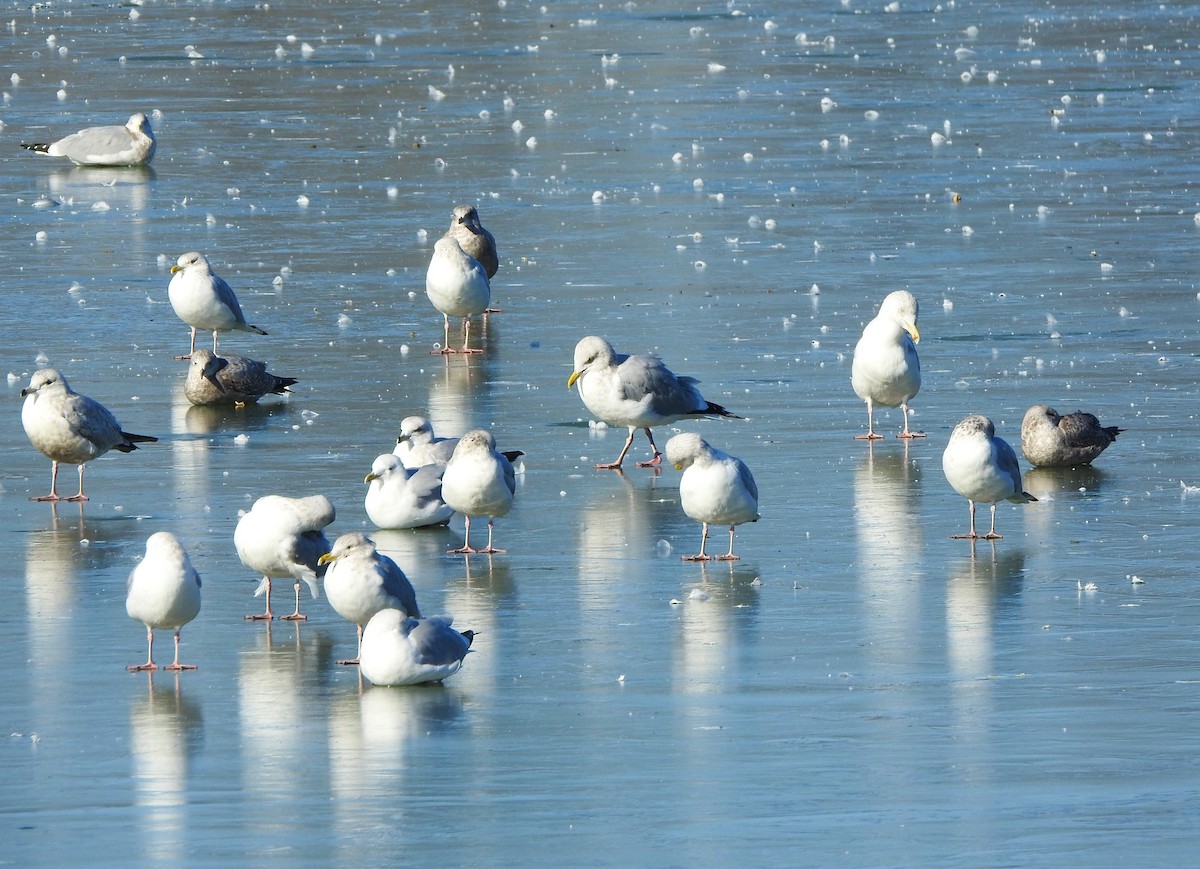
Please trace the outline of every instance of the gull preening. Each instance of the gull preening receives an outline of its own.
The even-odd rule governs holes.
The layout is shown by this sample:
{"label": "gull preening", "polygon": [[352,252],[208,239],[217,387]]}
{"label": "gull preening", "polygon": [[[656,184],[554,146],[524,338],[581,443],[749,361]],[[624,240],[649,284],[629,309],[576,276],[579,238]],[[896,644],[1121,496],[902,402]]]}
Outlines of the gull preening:
{"label": "gull preening", "polygon": [[374,615],[364,629],[360,649],[359,671],[372,683],[381,686],[399,686],[441,681],[457,672],[470,649],[475,633],[471,631],[460,632],[454,629],[450,617],[438,616],[421,619],[414,618],[396,609],[384,609]]}
{"label": "gull preening", "polygon": [[318,559],[330,551],[329,541],[321,531],[335,519],[335,507],[324,494],[300,498],[269,495],[259,498],[239,520],[234,533],[234,543],[242,563],[264,576],[254,595],[266,594],[265,612],[244,616],[250,620],[271,620],[271,578],[292,578],[295,590],[295,609],[292,614],[280,617],[285,620],[306,620],[299,610],[301,580],[307,584],[314,599],[320,596],[316,580],[325,571]]}
{"label": "gull preening", "polygon": [[22,148],[52,157],[66,157],[77,165],[118,167],[148,164],[153,158],[156,147],[156,141],[147,116],[140,112],[132,115],[125,125],[111,125],[86,128],[51,143],[22,144]]}
{"label": "gull preening", "polygon": [[868,432],[864,435],[856,435],[857,439],[875,440],[883,437],[873,429],[874,406],[899,407],[903,415],[903,429],[898,438],[924,437],[924,433],[909,431],[908,403],[919,391],[921,384],[920,365],[916,345],[921,340],[917,326],[918,302],[909,291],[895,291],[885,297],[876,316],[866,325],[854,351],[851,376],[852,387],[857,395],[866,402],[868,417]]}
{"label": "gull preening", "polygon": [[243,331],[263,335],[267,334],[264,330],[247,322],[236,296],[228,283],[212,271],[209,261],[201,252],[190,252],[181,255],[171,270],[172,277],[168,287],[169,300],[176,315],[191,328],[191,342],[189,354],[195,350],[197,330],[211,331],[213,335],[213,353],[217,355],[218,333],[222,331]]}
{"label": "gull preening", "polygon": [[[21,414],[23,427],[33,446],[52,461],[51,494],[30,498],[35,501],[88,501],[83,491],[83,479],[85,463],[101,456],[112,449],[128,453],[136,449],[138,443],[157,442],[156,437],[125,432],[109,410],[91,398],[73,391],[63,376],[55,369],[43,369],[33,373],[29,386],[20,391],[24,401]],[[56,490],[57,475],[60,461],[78,465],[79,489],[77,494],[61,499]]]}
{"label": "gull preening", "polygon": [[393,452],[401,461],[406,468],[418,468],[431,464],[447,464],[458,442],[458,438],[447,438],[435,436],[431,423],[427,418],[419,416],[408,416],[402,420],[397,442]]}
{"label": "gull preening", "polygon": [[127,666],[128,671],[151,671],[159,669],[153,658],[154,629],[174,630],[174,662],[162,668],[169,671],[196,669],[195,665],[180,664],[180,630],[200,613],[201,605],[201,580],[186,551],[174,534],[160,530],[147,538],[145,556],[130,573],[127,584],[126,610],[130,617],[143,623],[147,629],[148,654],[146,664]]}
{"label": "gull preening", "polygon": [[721,417],[743,419],[720,405],[707,401],[696,388],[697,379],[672,373],[657,356],[617,354],[607,339],[589,335],[579,341],[574,352],[574,369],[568,380],[568,389],[578,382],[580,396],[588,410],[606,424],[628,427],[629,435],[619,456],[614,462],[597,464],[598,469],[619,469],[632,444],[637,429],[644,429],[653,451],[652,460],[636,463],[640,467],[651,467],[661,464],[661,455],[650,428],[689,418]]}
{"label": "gull preening", "polygon": [[442,475],[445,465],[431,464],[416,468],[406,468],[395,454],[381,454],[374,460],[371,471],[363,478],[368,487],[364,503],[367,516],[380,529],[407,529],[448,524],[455,511],[444,500],[442,494]]}
{"label": "gull preening", "polygon": [[[505,552],[493,546],[494,519],[506,515],[512,507],[515,493],[515,473],[511,461],[522,453],[516,452],[501,454],[495,450],[496,443],[492,434],[482,428],[465,433],[460,439],[442,475],[442,497],[451,508],[465,516],[464,546],[450,551],[450,554],[484,553],[489,554]],[[470,546],[470,531],[471,517],[488,517],[488,542],[484,549],[475,549]]]}
{"label": "gull preening", "polygon": [[[471,353],[483,353],[482,349],[469,348],[470,317],[481,314],[487,309],[490,299],[490,285],[484,266],[464,251],[454,237],[444,236],[436,242],[426,277],[426,293],[431,302],[444,316],[444,345],[434,354]],[[451,348],[449,334],[451,316],[462,318],[463,345],[460,351]]]}
{"label": "gull preening", "polygon": [[295,378],[279,377],[268,372],[264,362],[233,355],[225,357],[218,356],[206,349],[193,349],[190,355],[190,363],[184,387],[185,396],[192,405],[202,406],[231,404],[240,405],[255,403],[266,394],[290,394],[288,387],[298,382]]}
{"label": "gull preening", "polygon": [[376,613],[384,609],[394,609],[414,618],[420,617],[414,589],[404,573],[392,559],[378,552],[374,541],[361,532],[351,532],[338,537],[330,551],[319,558],[319,564],[328,565],[324,579],[327,600],[337,613],[357,626],[356,658],[337,662],[346,665],[358,664],[362,644],[364,627]]}
{"label": "gull preening", "polygon": [[1098,418],[1090,413],[1078,411],[1062,416],[1046,405],[1038,404],[1029,408],[1023,420],[1021,430],[1021,447],[1025,458],[1037,467],[1074,467],[1091,464],[1116,438],[1124,430],[1115,426],[1102,426]]}
{"label": "gull preening", "polygon": [[[1015,503],[1035,502],[1036,498],[1023,490],[1021,474],[1016,454],[1006,441],[996,436],[993,422],[983,415],[973,414],[960,421],[953,430],[942,457],[943,471],[950,485],[961,495],[968,499],[970,515],[970,529],[968,534],[951,535],[953,538],[972,539],[978,538],[997,539],[1003,536],[995,533],[995,514],[997,502],[1005,500]],[[975,508],[977,502],[991,504],[991,524],[987,535],[978,535],[975,528]]]}
{"label": "gull preening", "polygon": [[[702,524],[702,538],[699,554],[692,556],[682,556],[685,561],[736,560],[740,557],[733,553],[735,528],[739,524],[758,521],[758,489],[752,474],[742,460],[713,447],[695,433],[683,433],[673,437],[666,443],[666,456],[669,463],[682,472],[679,487],[681,505],[686,515]],[[729,527],[729,549],[725,555],[711,556],[706,554],[705,549],[710,524]]]}

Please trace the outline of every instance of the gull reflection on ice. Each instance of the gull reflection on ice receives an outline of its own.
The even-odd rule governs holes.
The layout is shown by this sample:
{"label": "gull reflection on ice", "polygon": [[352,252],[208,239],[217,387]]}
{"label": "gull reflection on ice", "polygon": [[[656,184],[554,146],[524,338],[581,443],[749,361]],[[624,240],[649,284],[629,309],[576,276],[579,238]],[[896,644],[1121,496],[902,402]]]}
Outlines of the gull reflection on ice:
{"label": "gull reflection on ice", "polygon": [[699,571],[699,582],[693,577],[685,582],[673,606],[679,617],[673,648],[675,663],[674,675],[684,694],[718,694],[728,690],[728,686],[740,681],[740,660],[746,652],[745,645],[754,642],[757,632],[748,628],[756,622],[759,582],[754,566],[744,562],[701,563],[684,567],[688,572]]}

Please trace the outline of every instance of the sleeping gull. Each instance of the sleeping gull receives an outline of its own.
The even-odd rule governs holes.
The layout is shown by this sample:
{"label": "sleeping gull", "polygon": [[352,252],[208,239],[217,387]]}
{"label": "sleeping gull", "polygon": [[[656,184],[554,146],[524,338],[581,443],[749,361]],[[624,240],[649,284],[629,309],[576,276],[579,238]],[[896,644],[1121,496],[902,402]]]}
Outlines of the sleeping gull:
{"label": "sleeping gull", "polygon": [[233,355],[221,358],[205,348],[191,351],[189,368],[184,388],[185,396],[191,404],[199,406],[228,404],[241,405],[254,403],[267,394],[290,394],[287,387],[299,382],[294,378],[279,377],[268,372],[264,362]]}
{"label": "sleeping gull", "polygon": [[1062,416],[1048,406],[1039,404],[1029,408],[1023,420],[1021,430],[1021,449],[1027,460],[1038,467],[1074,467],[1091,464],[1116,438],[1124,430],[1114,426],[1103,427],[1097,417],[1089,413],[1078,411]]}
{"label": "sleeping gull", "polygon": [[459,438],[450,438],[436,437],[431,424],[424,416],[409,416],[402,420],[397,442],[393,452],[401,461],[406,468],[417,468],[430,464],[444,465],[449,459]]}
{"label": "sleeping gull", "polygon": [[241,516],[234,531],[235,547],[243,564],[264,576],[254,596],[266,593],[265,613],[244,616],[251,620],[271,620],[271,579],[289,577],[294,580],[296,607],[291,615],[280,617],[285,620],[307,620],[299,611],[300,582],[306,582],[314,598],[320,597],[316,579],[325,571],[319,563],[320,557],[330,551],[330,545],[322,530],[335,519],[335,510],[330,500],[321,494],[302,498],[267,495],[256,500],[250,511]]}
{"label": "sleeping gull", "polygon": [[[450,551],[451,554],[479,552],[487,554],[500,553],[506,551],[493,546],[494,519],[506,515],[512,506],[515,492],[515,474],[510,457],[520,456],[519,452],[503,454],[496,451],[494,435],[483,429],[476,429],[463,435],[444,470],[442,478],[442,496],[447,504],[465,517],[464,546]],[[485,549],[470,548],[469,535],[471,516],[488,516],[488,541]]]}
{"label": "sleeping gull", "polygon": [[[469,317],[484,313],[490,300],[490,285],[483,266],[465,252],[453,238],[444,236],[436,242],[426,278],[426,293],[431,302],[444,316],[445,344],[434,354],[471,353],[483,353],[482,349],[469,349]],[[449,347],[449,316],[461,317],[463,321],[463,345],[460,351]]]}
{"label": "sleeping gull", "polygon": [[59,462],[78,464],[79,493],[62,500],[73,501],[87,501],[83,491],[84,464],[114,449],[127,453],[136,449],[138,443],[157,442],[157,437],[129,433],[122,430],[117,420],[105,407],[89,397],[74,392],[60,373],[53,369],[42,369],[33,374],[29,386],[20,392],[24,399],[21,416],[24,429],[34,448],[52,460],[52,482],[50,495],[30,498],[36,501],[59,501],[56,485]]}
{"label": "sleeping gull", "polygon": [[[328,565],[324,580],[326,596],[330,604],[337,613],[357,626],[357,649],[361,650],[364,627],[377,612],[391,607],[411,617],[420,618],[414,589],[403,572],[392,559],[379,553],[374,542],[362,532],[350,532],[337,538],[331,550],[320,557],[319,564]],[[337,664],[359,664],[357,651],[353,660],[339,660]]]}
{"label": "sleeping gull", "polygon": [[398,457],[393,454],[382,454],[376,458],[364,480],[369,486],[365,499],[366,513],[371,522],[381,529],[405,529],[448,524],[455,511],[444,502],[442,495],[442,474],[445,466],[433,464],[414,469],[404,467]]}
{"label": "sleeping gull", "polygon": [[171,532],[159,531],[147,538],[145,556],[128,576],[126,608],[130,617],[147,625],[148,657],[146,664],[127,666],[130,671],[152,671],[159,668],[153,659],[154,629],[174,630],[174,662],[162,669],[173,671],[196,669],[195,665],[181,664],[179,660],[181,627],[197,617],[201,607],[201,580],[179,540]]}
{"label": "sleeping gull", "polygon": [[662,460],[650,428],[688,418],[723,417],[737,419],[742,418],[703,398],[695,385],[698,381],[691,377],[677,376],[667,368],[657,356],[617,354],[607,340],[597,336],[588,336],[579,341],[574,352],[574,369],[568,380],[568,389],[578,382],[580,396],[588,410],[608,425],[628,426],[629,435],[616,462],[595,465],[599,469],[619,469],[632,444],[637,428],[643,428],[653,450],[653,458],[646,462],[637,462],[638,467],[658,466]]}
{"label": "sleeping gull", "polygon": [[243,331],[266,335],[266,331],[247,323],[236,296],[228,283],[213,272],[207,258],[199,252],[190,252],[181,255],[171,270],[173,276],[168,287],[169,300],[177,316],[191,327],[191,346],[189,354],[194,351],[197,330],[213,331],[213,353],[217,354],[217,340],[219,331]]}
{"label": "sleeping gull", "polygon": [[77,165],[92,166],[131,166],[148,164],[155,154],[156,142],[147,116],[140,112],[132,115],[124,126],[115,125],[86,128],[50,144],[38,143],[21,145],[27,150],[55,157],[66,157]]}
{"label": "sleeping gull", "polygon": [[[1017,458],[1009,443],[996,436],[993,422],[985,416],[975,414],[965,418],[955,426],[943,455],[942,461],[944,474],[952,487],[969,501],[970,519],[970,530],[968,534],[952,535],[955,539],[974,539],[981,536],[987,539],[997,539],[1002,536],[995,532],[996,503],[1003,500],[1019,503],[1035,502],[1036,498],[1024,491]],[[975,502],[989,503],[991,507],[991,526],[987,535],[977,535],[975,528]]]}
{"label": "sleeping gull", "polygon": [[897,437],[904,438],[925,437],[923,433],[909,431],[907,403],[919,392],[921,384],[920,364],[916,348],[920,338],[917,326],[918,302],[909,291],[895,291],[885,297],[875,318],[867,324],[855,348],[852,365],[851,382],[855,393],[866,402],[868,414],[868,432],[855,438],[870,440],[882,438],[873,429],[873,412],[876,405],[901,408],[904,420],[903,430]]}
{"label": "sleeping gull", "polygon": [[396,609],[384,609],[373,616],[364,629],[360,652],[360,672],[373,684],[383,686],[399,686],[441,681],[459,671],[475,636],[473,631],[458,632],[452,626],[450,617],[438,616],[422,619],[413,618]]}
{"label": "sleeping gull", "polygon": [[[713,447],[695,433],[683,433],[673,437],[666,444],[667,461],[683,472],[679,486],[681,506],[687,516],[702,523],[702,539],[699,555],[682,557],[686,561],[736,560],[740,557],[733,553],[735,527],[739,524],[758,521],[758,488],[748,468],[740,459]],[[724,556],[709,556],[704,552],[710,524],[729,526],[729,550]]]}

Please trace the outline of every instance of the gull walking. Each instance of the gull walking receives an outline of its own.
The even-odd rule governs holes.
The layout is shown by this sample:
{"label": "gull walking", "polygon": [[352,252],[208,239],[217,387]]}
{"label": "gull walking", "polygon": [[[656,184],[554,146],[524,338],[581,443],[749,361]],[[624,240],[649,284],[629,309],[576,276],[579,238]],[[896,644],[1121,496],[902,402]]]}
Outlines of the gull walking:
{"label": "gull walking", "polygon": [[[482,349],[470,349],[469,344],[470,317],[484,313],[490,300],[490,285],[483,266],[464,251],[452,237],[444,236],[435,243],[434,252],[426,275],[426,293],[432,304],[443,314],[445,328],[444,345],[433,354],[482,353]],[[460,351],[449,347],[450,316],[461,317],[463,322],[463,345]]]}
{"label": "gull walking", "polygon": [[207,258],[199,252],[190,252],[181,255],[171,269],[172,277],[168,289],[169,300],[176,315],[191,328],[191,343],[189,354],[195,350],[197,330],[213,331],[213,355],[217,354],[218,333],[222,331],[243,331],[263,335],[268,334],[259,327],[248,324],[236,296],[228,283],[213,272]]}
{"label": "gull walking", "polygon": [[264,362],[238,356],[219,357],[206,349],[194,349],[190,355],[190,364],[184,388],[185,395],[191,404],[200,406],[229,404],[240,405],[255,403],[266,394],[290,394],[287,387],[299,382],[295,378],[279,377],[268,372]]}
{"label": "gull walking", "polygon": [[384,609],[373,616],[364,629],[360,651],[360,672],[373,684],[383,686],[409,685],[441,681],[457,672],[470,649],[475,633],[471,631],[459,632],[455,630],[449,617],[437,616],[424,619],[413,618],[396,609]]}
{"label": "gull walking", "polygon": [[403,572],[392,559],[379,553],[374,542],[362,532],[351,532],[338,537],[331,550],[319,558],[319,564],[328,565],[324,580],[326,598],[337,613],[357,626],[357,652],[353,660],[339,660],[338,664],[359,664],[364,627],[377,612],[390,607],[416,619],[420,617],[414,589]]}
{"label": "gull walking", "polygon": [[393,452],[401,461],[406,468],[418,468],[430,464],[446,465],[458,442],[458,438],[436,437],[431,424],[424,416],[409,416],[402,420],[397,442]]}
{"label": "gull walking", "polygon": [[720,417],[742,419],[719,405],[705,400],[696,387],[697,379],[672,373],[657,356],[617,354],[607,339],[589,335],[579,341],[574,352],[574,369],[568,380],[568,389],[579,382],[579,394],[588,410],[606,424],[627,426],[630,433],[618,458],[613,463],[597,464],[595,468],[619,470],[639,427],[644,430],[653,450],[653,458],[646,462],[637,462],[638,467],[651,467],[661,464],[661,455],[650,428],[688,418]]}
{"label": "gull walking", "polygon": [[442,494],[442,474],[445,466],[432,464],[413,469],[404,467],[398,457],[393,454],[382,454],[376,458],[364,480],[369,485],[364,503],[367,516],[380,529],[406,529],[448,524],[455,511],[444,500]]}
{"label": "gull walking", "polygon": [[[740,459],[713,447],[693,432],[675,435],[666,444],[666,459],[678,470],[683,471],[679,486],[681,505],[686,515],[703,524],[700,554],[682,557],[685,561],[736,560],[740,557],[733,553],[735,527],[740,524],[758,521],[758,488],[747,466]],[[724,556],[709,556],[704,552],[710,524],[729,526],[729,550]]]}
{"label": "gull walking", "polygon": [[868,414],[868,432],[855,438],[870,440],[882,438],[873,428],[873,412],[876,405],[901,408],[904,422],[900,438],[925,437],[924,433],[910,431],[908,421],[908,403],[919,391],[921,384],[920,364],[916,348],[920,335],[917,327],[918,301],[909,291],[895,291],[885,297],[875,318],[867,324],[855,348],[852,365],[851,384],[856,394],[866,402]]}
{"label": "gull walking", "polygon": [[[463,435],[443,473],[442,480],[442,495],[447,504],[465,517],[464,545],[447,554],[474,553],[502,553],[506,550],[493,547],[494,518],[505,516],[512,506],[515,493],[515,474],[511,461],[522,454],[518,452],[502,454],[496,451],[494,436],[486,430],[477,429]],[[469,538],[471,517],[488,516],[488,542],[484,549],[472,549]]]}
{"label": "gull walking", "polygon": [[250,511],[241,516],[234,531],[235,547],[243,564],[264,576],[254,595],[266,594],[265,612],[244,616],[250,620],[271,620],[271,578],[293,578],[295,591],[295,609],[292,614],[280,617],[285,620],[307,620],[299,611],[300,581],[307,584],[314,599],[320,596],[316,580],[325,570],[319,562],[320,557],[330,551],[330,543],[321,531],[335,519],[335,510],[329,499],[322,495],[294,498],[268,494],[256,500]]}
{"label": "gull walking", "polygon": [[1094,414],[1079,411],[1060,416],[1053,408],[1039,404],[1029,408],[1023,420],[1021,430],[1021,445],[1023,454],[1031,464],[1041,467],[1074,467],[1091,464],[1116,438],[1124,430],[1115,426],[1103,426]]}
{"label": "gull walking", "polygon": [[164,531],[154,533],[147,539],[145,557],[128,575],[126,609],[130,617],[145,624],[147,629],[148,655],[146,664],[127,666],[130,671],[152,671],[159,668],[153,659],[154,629],[174,630],[174,662],[162,669],[173,671],[196,669],[195,665],[180,664],[180,630],[200,613],[201,605],[201,579],[192,565],[185,549],[173,534]]}
{"label": "gull walking", "polygon": [[24,399],[21,417],[26,434],[35,448],[52,461],[51,494],[30,498],[35,501],[59,501],[56,485],[59,462],[78,464],[79,489],[77,494],[64,499],[68,501],[88,501],[83,491],[84,464],[113,449],[127,453],[136,449],[138,443],[157,442],[156,437],[125,432],[110,411],[95,400],[73,391],[63,376],[55,369],[42,369],[32,375],[30,385],[20,392]]}
{"label": "gull walking", "polygon": [[[995,533],[995,514],[997,502],[1005,500],[1015,503],[1035,502],[1036,498],[1023,490],[1020,468],[1014,451],[1008,443],[995,435],[994,425],[989,418],[976,414],[965,418],[955,426],[943,455],[943,471],[950,485],[961,495],[968,499],[970,515],[970,532],[951,536],[957,539],[999,539],[1002,535]],[[991,524],[987,535],[978,535],[975,528],[975,510],[977,502],[991,504]]]}
{"label": "gull walking", "polygon": [[77,165],[92,166],[132,166],[148,164],[153,158],[156,147],[156,141],[147,116],[141,112],[131,115],[125,126],[115,125],[86,128],[49,144],[44,143],[22,144],[22,148],[52,157],[66,157]]}

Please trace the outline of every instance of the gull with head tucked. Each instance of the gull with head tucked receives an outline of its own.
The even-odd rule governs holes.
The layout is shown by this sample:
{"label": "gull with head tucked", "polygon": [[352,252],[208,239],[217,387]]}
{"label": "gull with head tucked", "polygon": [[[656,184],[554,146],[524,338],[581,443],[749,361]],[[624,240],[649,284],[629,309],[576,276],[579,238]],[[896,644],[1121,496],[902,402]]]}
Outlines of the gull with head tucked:
{"label": "gull with head tucked", "polygon": [[441,681],[460,670],[475,635],[473,631],[458,632],[451,626],[452,620],[444,615],[421,619],[413,618],[396,609],[384,609],[373,616],[364,629],[360,652],[360,673],[375,685],[384,686],[410,685]]}
{"label": "gull with head tucked", "polygon": [[266,363],[240,356],[219,357],[204,348],[191,351],[189,368],[184,388],[185,396],[191,404],[199,406],[224,405],[242,405],[254,403],[267,394],[291,394],[287,387],[298,383],[295,378],[275,376],[267,371]]}
{"label": "gull with head tucked", "polygon": [[1030,463],[1039,467],[1076,467],[1090,464],[1110,445],[1123,430],[1115,426],[1103,426],[1094,414],[1079,411],[1060,416],[1053,408],[1039,404],[1029,408],[1022,422],[1021,435],[1022,452]]}
{"label": "gull with head tucked", "polygon": [[268,494],[255,501],[250,511],[242,515],[235,528],[234,543],[242,563],[264,576],[254,595],[266,594],[265,612],[251,615],[244,617],[251,620],[271,620],[271,578],[293,578],[295,591],[295,609],[292,614],[280,617],[285,620],[307,620],[299,611],[300,583],[306,582],[314,599],[320,597],[317,580],[326,570],[319,560],[331,547],[322,530],[335,519],[335,508],[324,495],[295,498]]}
{"label": "gull with head tucked", "polygon": [[[733,553],[735,527],[740,524],[758,521],[758,488],[747,466],[740,459],[713,447],[695,433],[683,433],[673,437],[666,444],[666,459],[678,470],[683,471],[679,486],[681,506],[687,516],[702,523],[702,540],[699,554],[682,558],[687,561],[736,560],[740,557]],[[710,524],[729,525],[729,549],[725,555],[709,556],[704,552]]]}

